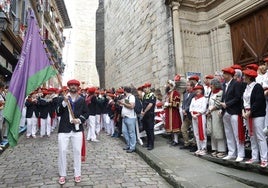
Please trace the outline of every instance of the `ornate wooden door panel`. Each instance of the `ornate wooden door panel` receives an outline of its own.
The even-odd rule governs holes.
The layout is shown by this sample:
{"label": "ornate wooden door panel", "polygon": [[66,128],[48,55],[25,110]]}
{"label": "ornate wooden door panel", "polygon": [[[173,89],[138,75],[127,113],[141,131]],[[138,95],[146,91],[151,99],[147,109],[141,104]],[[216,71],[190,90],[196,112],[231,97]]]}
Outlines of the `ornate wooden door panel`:
{"label": "ornate wooden door panel", "polygon": [[239,20],[230,24],[231,28],[232,47],[233,53],[234,64],[239,64],[243,66],[252,62],[255,61],[258,63],[262,61],[264,57],[268,56],[268,7],[264,8],[246,16]]}

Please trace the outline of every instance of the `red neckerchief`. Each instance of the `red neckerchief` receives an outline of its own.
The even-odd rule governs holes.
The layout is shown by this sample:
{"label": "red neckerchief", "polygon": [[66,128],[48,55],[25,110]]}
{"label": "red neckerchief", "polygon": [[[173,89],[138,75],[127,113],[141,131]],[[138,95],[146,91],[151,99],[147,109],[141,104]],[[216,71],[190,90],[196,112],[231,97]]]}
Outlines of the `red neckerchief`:
{"label": "red neckerchief", "polygon": [[212,91],[213,94],[217,93],[222,89],[216,89]]}

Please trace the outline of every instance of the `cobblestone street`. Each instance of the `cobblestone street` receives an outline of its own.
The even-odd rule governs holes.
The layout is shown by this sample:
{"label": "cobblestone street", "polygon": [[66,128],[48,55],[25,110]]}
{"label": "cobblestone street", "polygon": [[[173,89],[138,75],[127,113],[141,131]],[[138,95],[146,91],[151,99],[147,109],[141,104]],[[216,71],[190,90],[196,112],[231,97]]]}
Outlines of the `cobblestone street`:
{"label": "cobblestone street", "polygon": [[[80,184],[75,185],[73,179],[73,165],[71,151],[68,156],[68,170],[67,183],[62,187],[92,187],[96,188],[135,187],[151,188],[159,187],[163,188],[171,186],[136,153],[127,153],[121,149],[124,145],[123,140],[112,138],[102,133],[100,136],[100,142],[97,143],[87,142],[87,157],[86,162],[82,163],[82,180]],[[18,145],[14,148],[9,148],[5,150],[0,157],[0,175],[1,183],[0,187],[61,187],[58,183],[57,149],[57,133],[53,133],[50,138],[46,138],[26,139],[25,134],[20,137]]]}

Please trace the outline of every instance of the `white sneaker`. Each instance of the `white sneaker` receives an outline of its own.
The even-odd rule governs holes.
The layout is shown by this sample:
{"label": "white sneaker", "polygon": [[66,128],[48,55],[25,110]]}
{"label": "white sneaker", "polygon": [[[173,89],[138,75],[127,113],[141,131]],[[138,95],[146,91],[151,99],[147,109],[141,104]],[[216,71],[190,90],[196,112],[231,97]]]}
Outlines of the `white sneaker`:
{"label": "white sneaker", "polygon": [[244,160],[244,158],[238,157],[237,157],[235,161],[238,162],[240,162]]}
{"label": "white sneaker", "polygon": [[199,156],[200,154],[202,156],[207,154],[206,150],[202,150],[199,152]]}
{"label": "white sneaker", "polygon": [[199,155],[201,151],[202,150],[197,150],[197,152],[196,150],[194,154],[196,155]]}
{"label": "white sneaker", "polygon": [[228,160],[235,159],[235,157],[227,155],[227,156],[221,159],[225,160]]}
{"label": "white sneaker", "polygon": [[244,163],[249,164],[258,163],[259,161],[258,160],[250,159],[248,160]]}

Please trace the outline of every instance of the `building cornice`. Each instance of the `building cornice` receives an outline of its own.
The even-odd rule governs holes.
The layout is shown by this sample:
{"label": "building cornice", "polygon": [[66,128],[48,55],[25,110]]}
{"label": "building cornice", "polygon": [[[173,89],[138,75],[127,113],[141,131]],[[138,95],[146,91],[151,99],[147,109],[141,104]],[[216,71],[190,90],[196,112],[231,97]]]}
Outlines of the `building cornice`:
{"label": "building cornice", "polygon": [[174,3],[180,3],[181,7],[183,7],[187,9],[195,9],[197,11],[207,11],[213,8],[223,2],[225,0],[165,0],[165,4],[168,5],[172,5]]}
{"label": "building cornice", "polygon": [[64,25],[65,28],[72,28],[68,13],[65,5],[64,0],[55,0],[56,5],[62,18]]}

